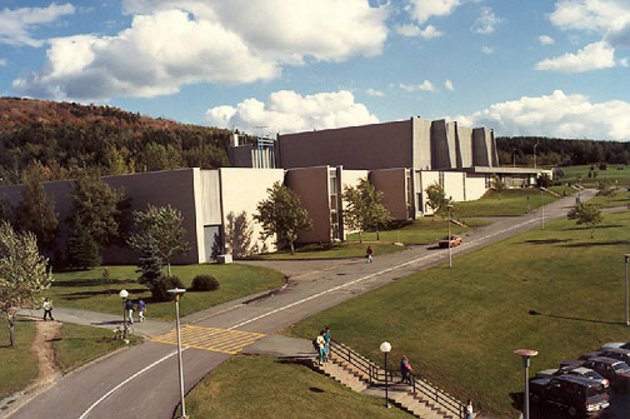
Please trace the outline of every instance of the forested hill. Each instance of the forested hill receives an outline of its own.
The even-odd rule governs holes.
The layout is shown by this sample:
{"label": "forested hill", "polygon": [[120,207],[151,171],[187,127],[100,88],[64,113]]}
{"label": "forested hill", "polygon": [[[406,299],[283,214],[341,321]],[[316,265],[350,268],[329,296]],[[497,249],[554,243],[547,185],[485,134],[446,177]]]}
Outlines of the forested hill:
{"label": "forested hill", "polygon": [[75,177],[83,169],[97,170],[101,175],[118,174],[185,167],[214,168],[227,165],[227,150],[231,134],[229,130],[182,124],[163,119],[155,119],[107,106],[81,105],[75,103],[57,102],[12,98],[0,98],[0,184],[12,184],[21,182],[28,167],[40,164],[46,180],[57,180]]}
{"label": "forested hill", "polygon": [[497,137],[497,148],[501,165],[531,166],[533,162],[534,145],[536,149],[537,164],[543,166],[572,165],[594,164],[599,163],[624,164],[630,163],[630,142],[579,140],[572,140],[542,137]]}

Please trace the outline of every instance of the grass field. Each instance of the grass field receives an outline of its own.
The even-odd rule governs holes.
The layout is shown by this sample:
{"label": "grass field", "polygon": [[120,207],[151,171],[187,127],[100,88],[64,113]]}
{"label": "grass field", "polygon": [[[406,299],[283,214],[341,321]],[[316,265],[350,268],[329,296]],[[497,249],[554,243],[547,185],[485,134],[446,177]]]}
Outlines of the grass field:
{"label": "grass field", "polygon": [[[122,341],[112,339],[112,331],[108,329],[77,325],[69,323],[64,323],[60,332],[60,336],[53,342],[53,346],[55,353],[55,361],[61,370],[65,372],[98,358],[106,354],[122,347],[129,346]],[[135,336],[130,336],[131,344],[141,340]]]}
{"label": "grass field", "polygon": [[303,366],[282,362],[271,357],[257,356],[231,358],[209,374],[186,397],[187,414],[195,418],[296,418],[342,418],[349,419],[378,418],[410,418],[408,414],[394,408],[388,410],[384,408],[382,399],[363,395],[356,393],[336,382]]}
{"label": "grass field", "polygon": [[[55,274],[55,282],[45,295],[52,297],[56,306],[77,308],[112,314],[120,314],[122,309],[118,291],[126,288],[133,299],[143,298],[147,303],[146,318],[169,320],[174,319],[173,303],[169,302],[154,303],[147,288],[135,282],[138,275],[135,266],[112,266],[107,268],[112,279],[110,291],[101,283],[102,273],[105,267],[101,267],[86,271],[65,272]],[[201,292],[187,292],[183,298],[179,313],[183,316],[229,301],[248,295],[281,286],[284,279],[283,274],[272,269],[237,264],[221,265],[205,265],[172,266],[173,274],[179,276],[186,287],[190,287],[193,277],[200,274],[210,274],[216,277],[221,286],[217,291]]]}
{"label": "grass field", "polygon": [[626,166],[617,164],[609,164],[606,170],[599,170],[598,165],[594,165],[597,176],[589,179],[588,175],[591,166],[589,165],[562,167],[564,173],[564,177],[560,179],[563,182],[576,183],[580,177],[581,179],[581,183],[586,186],[596,186],[598,181],[603,180],[609,180],[614,183],[617,182],[617,186],[630,186],[630,166]]}
{"label": "grass field", "polygon": [[277,260],[321,259],[334,259],[364,257],[367,246],[370,245],[376,254],[386,254],[404,250],[404,246],[399,246],[387,241],[372,241],[366,242],[365,239],[363,244],[356,241],[350,241],[334,243],[310,244],[296,248],[295,254],[291,255],[288,250],[282,250],[277,252],[255,256],[254,259]]}
{"label": "grass field", "polygon": [[30,350],[36,335],[35,321],[24,319],[20,319],[16,322],[15,331],[16,345],[12,348],[7,346],[9,345],[8,329],[5,322],[0,322],[1,327],[0,350],[0,400],[24,388],[32,382],[38,376],[38,363],[36,354]]}
{"label": "grass field", "polygon": [[[436,243],[440,239],[446,236],[448,231],[448,221],[437,217],[423,217],[401,227],[396,229],[380,231],[381,241],[398,242],[408,245],[416,245]],[[452,224],[451,228],[452,234],[460,234],[470,229],[466,227],[462,227]],[[372,241],[376,240],[376,233],[371,231],[363,233],[363,239]],[[479,226],[485,224],[482,220],[471,219],[467,221],[469,227]],[[349,236],[349,240],[358,240],[358,234],[353,234]]]}
{"label": "grass field", "polygon": [[296,336],[310,337],[325,324],[331,325],[334,338],[349,345],[374,360],[383,358],[378,348],[381,341],[388,340],[393,345],[392,360],[405,353],[420,373],[463,400],[471,397],[484,412],[500,417],[517,417],[512,397],[522,392],[522,364],[512,351],[525,346],[541,352],[532,362],[532,370],[555,367],[560,361],[597,348],[605,341],[628,341],[628,329],[623,325],[624,289],[624,271],[623,256],[630,249],[630,211],[604,215],[604,222],[595,232],[595,239],[589,240],[589,231],[565,219],[547,225],[545,230],[535,229],[474,253],[455,258],[452,270],[443,265],[399,280],[392,284],[351,300],[299,323],[290,332]]}
{"label": "grass field", "polygon": [[515,216],[524,214],[534,209],[552,202],[558,199],[558,198],[548,193],[540,193],[538,189],[532,188],[526,189],[508,189],[501,192],[490,191],[483,197],[479,200],[455,203],[453,214],[455,218],[487,217],[498,216]]}

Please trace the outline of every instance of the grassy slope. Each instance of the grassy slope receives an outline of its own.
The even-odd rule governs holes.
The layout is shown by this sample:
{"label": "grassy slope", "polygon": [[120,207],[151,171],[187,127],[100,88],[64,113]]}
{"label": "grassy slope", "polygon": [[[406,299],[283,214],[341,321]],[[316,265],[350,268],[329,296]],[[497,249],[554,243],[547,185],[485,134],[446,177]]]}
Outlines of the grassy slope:
{"label": "grassy slope", "polygon": [[590,165],[564,167],[560,168],[564,171],[564,177],[560,180],[563,182],[577,182],[578,177],[581,177],[583,185],[590,186],[596,186],[598,181],[603,180],[609,180],[613,182],[617,181],[620,187],[630,185],[630,166],[617,165],[609,164],[606,171],[599,170],[596,164],[595,166],[598,177],[590,178],[589,179],[588,174],[590,170]]}
{"label": "grassy slope", "polygon": [[483,198],[475,201],[461,202],[457,202],[454,207],[454,217],[459,218],[501,216],[514,216],[523,214],[540,206],[555,201],[557,198],[550,194],[546,193],[541,194],[537,189],[511,189],[500,192],[489,191]]}
{"label": "grassy slope", "polygon": [[511,351],[521,347],[533,347],[541,352],[533,362],[533,369],[551,368],[564,359],[572,358],[609,340],[627,340],[627,329],[623,324],[623,256],[630,244],[630,212],[605,215],[605,222],[596,231],[594,240],[590,240],[588,231],[567,220],[561,220],[550,225],[543,231],[537,229],[471,254],[456,258],[452,270],[442,266],[413,275],[312,317],[294,327],[293,334],[309,337],[324,324],[331,324],[334,337],[348,344],[373,359],[382,359],[378,347],[383,340],[392,342],[394,359],[405,352],[418,371],[464,400],[471,396],[483,410],[500,415],[514,415],[510,394],[522,391],[521,362]]}
{"label": "grassy slope", "polygon": [[[112,331],[108,329],[77,325],[66,323],[62,327],[60,335],[57,340],[53,342],[53,347],[55,351],[55,360],[62,371],[68,371],[104,355],[119,348],[127,346],[123,341],[112,339]],[[137,337],[131,336],[132,342],[137,341]]]}
{"label": "grassy slope", "polygon": [[[135,266],[113,266],[108,268],[113,282],[110,295],[101,283],[102,270],[106,268],[101,267],[87,271],[69,272],[55,274],[55,282],[47,294],[52,296],[56,305],[90,310],[113,314],[122,313],[121,301],[117,294],[120,289],[126,288],[134,299],[143,298],[148,302],[147,318],[170,320],[174,318],[173,304],[168,302],[154,303],[150,300],[150,293],[147,288],[136,282],[137,275]],[[173,274],[179,276],[187,288],[191,285],[193,277],[200,274],[212,274],[220,281],[220,287],[217,291],[207,292],[190,292],[186,294],[180,308],[182,317],[187,315],[224,302],[279,286],[283,283],[283,275],[279,272],[271,269],[235,264],[228,265],[204,265],[172,266]]]}
{"label": "grassy slope", "polygon": [[374,418],[409,418],[409,415],[395,408],[387,410],[383,407],[383,400],[355,393],[332,380],[303,366],[279,362],[275,358],[260,356],[232,357],[210,374],[190,392],[186,399],[187,411],[192,418],[321,418],[325,417],[353,419]]}
{"label": "grassy slope", "polygon": [[2,322],[2,338],[0,341],[0,399],[12,394],[30,384],[38,376],[38,363],[36,354],[30,349],[35,338],[36,334],[35,322],[30,320],[21,319],[16,322],[15,332],[16,344],[13,348],[8,347],[8,330],[5,322]]}
{"label": "grassy slope", "polygon": [[356,242],[328,243],[306,245],[297,249],[295,254],[291,255],[289,251],[283,250],[278,252],[256,256],[255,259],[279,260],[316,259],[334,259],[364,257],[366,249],[368,245],[372,246],[375,254],[386,254],[404,250],[404,247],[395,245],[387,242],[368,242],[360,243]]}

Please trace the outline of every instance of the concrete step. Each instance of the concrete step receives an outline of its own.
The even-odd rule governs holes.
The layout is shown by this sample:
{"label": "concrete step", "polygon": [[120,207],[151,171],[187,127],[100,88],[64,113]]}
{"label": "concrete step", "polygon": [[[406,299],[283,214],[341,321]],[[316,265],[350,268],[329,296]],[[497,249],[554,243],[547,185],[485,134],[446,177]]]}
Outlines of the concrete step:
{"label": "concrete step", "polygon": [[353,391],[360,392],[364,391],[368,386],[365,382],[348,371],[343,367],[332,362],[322,364],[321,366],[317,365],[317,367],[321,372],[353,390]]}
{"label": "concrete step", "polygon": [[437,408],[432,404],[408,392],[403,393],[395,393],[392,398],[396,405],[408,411],[418,417],[425,419],[445,419],[453,417]]}

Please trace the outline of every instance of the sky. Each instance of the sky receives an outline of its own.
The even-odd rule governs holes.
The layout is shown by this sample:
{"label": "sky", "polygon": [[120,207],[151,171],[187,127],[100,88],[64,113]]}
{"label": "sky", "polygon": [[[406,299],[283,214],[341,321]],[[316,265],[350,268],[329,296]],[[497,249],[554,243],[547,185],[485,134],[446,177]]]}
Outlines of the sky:
{"label": "sky", "polygon": [[530,135],[567,138],[630,141],[630,0],[120,0],[80,1],[0,0],[0,95],[109,105],[150,116],[166,118],[185,123],[223,127],[263,136],[407,119],[413,116],[435,119],[457,120],[462,126],[494,128],[496,136]]}

